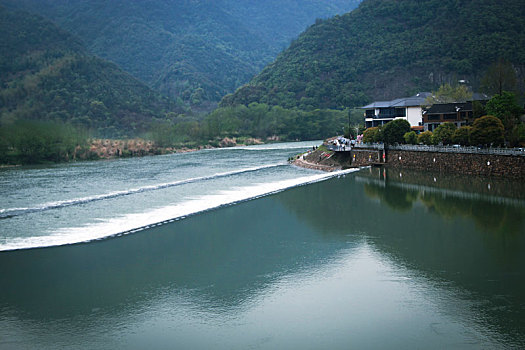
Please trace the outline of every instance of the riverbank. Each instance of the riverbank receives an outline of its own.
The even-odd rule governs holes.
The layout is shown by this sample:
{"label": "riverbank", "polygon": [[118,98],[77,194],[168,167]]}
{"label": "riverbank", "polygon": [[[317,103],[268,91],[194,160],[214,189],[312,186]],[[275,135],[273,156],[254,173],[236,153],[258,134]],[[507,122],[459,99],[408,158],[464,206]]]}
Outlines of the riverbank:
{"label": "riverbank", "polygon": [[334,152],[323,146],[298,156],[292,160],[295,165],[316,170],[331,171],[338,169],[371,165],[380,165],[390,168],[407,169],[474,176],[484,176],[514,179],[525,179],[525,154],[520,151],[505,149],[486,149],[434,147],[414,146],[409,147],[401,146],[384,148],[360,146],[346,152]]}
{"label": "riverbank", "polygon": [[168,146],[161,146],[153,141],[139,138],[122,140],[118,139],[89,139],[84,144],[73,147],[68,151],[62,152],[49,158],[39,157],[33,157],[12,150],[1,158],[6,162],[0,164],[0,168],[6,168],[24,165],[54,163],[65,163],[73,161],[100,160],[123,158],[139,157],[168,154],[193,152],[205,149],[223,148],[239,146],[244,146],[264,144],[262,140],[254,138],[227,138],[211,141],[207,144],[183,144]]}
{"label": "riverbank", "polygon": [[331,172],[338,170],[350,168],[352,167],[350,154],[337,153],[329,150],[322,146],[320,147],[297,156],[292,161],[292,163],[297,166],[310,169]]}
{"label": "riverbank", "polygon": [[162,147],[158,145],[153,141],[141,139],[120,140],[108,139],[91,139],[89,146],[89,153],[96,158],[101,159],[108,159],[124,157],[139,157],[151,155],[157,155],[177,153],[184,153],[197,151],[205,149],[221,148],[252,145],[263,144],[260,139],[249,138],[245,138],[238,140],[235,138],[225,138],[203,145],[195,145],[191,146],[182,144],[177,146]]}

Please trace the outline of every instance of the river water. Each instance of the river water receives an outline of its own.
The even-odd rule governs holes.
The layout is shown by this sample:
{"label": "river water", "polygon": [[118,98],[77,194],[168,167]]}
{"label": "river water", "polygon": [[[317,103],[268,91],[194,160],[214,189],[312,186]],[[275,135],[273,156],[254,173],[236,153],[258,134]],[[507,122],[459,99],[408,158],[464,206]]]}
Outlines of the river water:
{"label": "river water", "polygon": [[525,189],[522,183],[484,178],[470,178],[374,168],[327,174],[288,165],[287,158],[317,143],[288,143],[131,159],[0,170],[0,349],[393,349],[421,348],[430,349],[512,349],[525,348]]}

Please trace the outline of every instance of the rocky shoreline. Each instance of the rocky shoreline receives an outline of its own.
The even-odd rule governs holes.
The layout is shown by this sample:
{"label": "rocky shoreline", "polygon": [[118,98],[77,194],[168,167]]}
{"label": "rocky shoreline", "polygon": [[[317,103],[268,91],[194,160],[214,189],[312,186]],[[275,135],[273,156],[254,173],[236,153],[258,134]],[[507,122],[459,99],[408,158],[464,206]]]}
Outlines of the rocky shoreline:
{"label": "rocky shoreline", "polygon": [[351,158],[346,154],[338,154],[332,151],[330,151],[321,146],[320,147],[297,156],[292,160],[292,164],[301,167],[316,170],[331,172],[344,169],[351,168]]}

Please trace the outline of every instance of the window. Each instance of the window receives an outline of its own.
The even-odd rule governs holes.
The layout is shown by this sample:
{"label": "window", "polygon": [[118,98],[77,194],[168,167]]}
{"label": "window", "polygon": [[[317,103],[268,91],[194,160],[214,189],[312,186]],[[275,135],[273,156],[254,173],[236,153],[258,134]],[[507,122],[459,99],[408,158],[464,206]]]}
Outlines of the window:
{"label": "window", "polygon": [[445,120],[456,120],[457,118],[457,114],[455,113],[447,113],[449,114],[445,114],[444,117]]}
{"label": "window", "polygon": [[395,117],[406,117],[406,108],[395,108],[394,118]]}
{"label": "window", "polygon": [[395,114],[395,109],[393,108],[381,108],[379,113],[379,117],[382,118],[393,118]]}

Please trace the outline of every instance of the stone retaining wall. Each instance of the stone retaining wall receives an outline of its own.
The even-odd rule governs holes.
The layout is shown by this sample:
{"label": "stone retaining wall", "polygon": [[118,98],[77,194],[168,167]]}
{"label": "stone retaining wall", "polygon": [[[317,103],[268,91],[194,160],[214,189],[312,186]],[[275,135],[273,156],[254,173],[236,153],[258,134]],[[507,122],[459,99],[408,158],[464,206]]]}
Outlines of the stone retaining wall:
{"label": "stone retaining wall", "polygon": [[469,175],[476,175],[505,177],[519,179],[525,179],[525,157],[521,156],[454,153],[424,152],[397,150],[386,150],[386,166],[394,168],[410,168],[420,170],[436,171]]}
{"label": "stone retaining wall", "polygon": [[363,149],[355,148],[351,150],[352,166],[365,166],[370,165],[374,163],[383,163],[383,150],[367,149]]}

